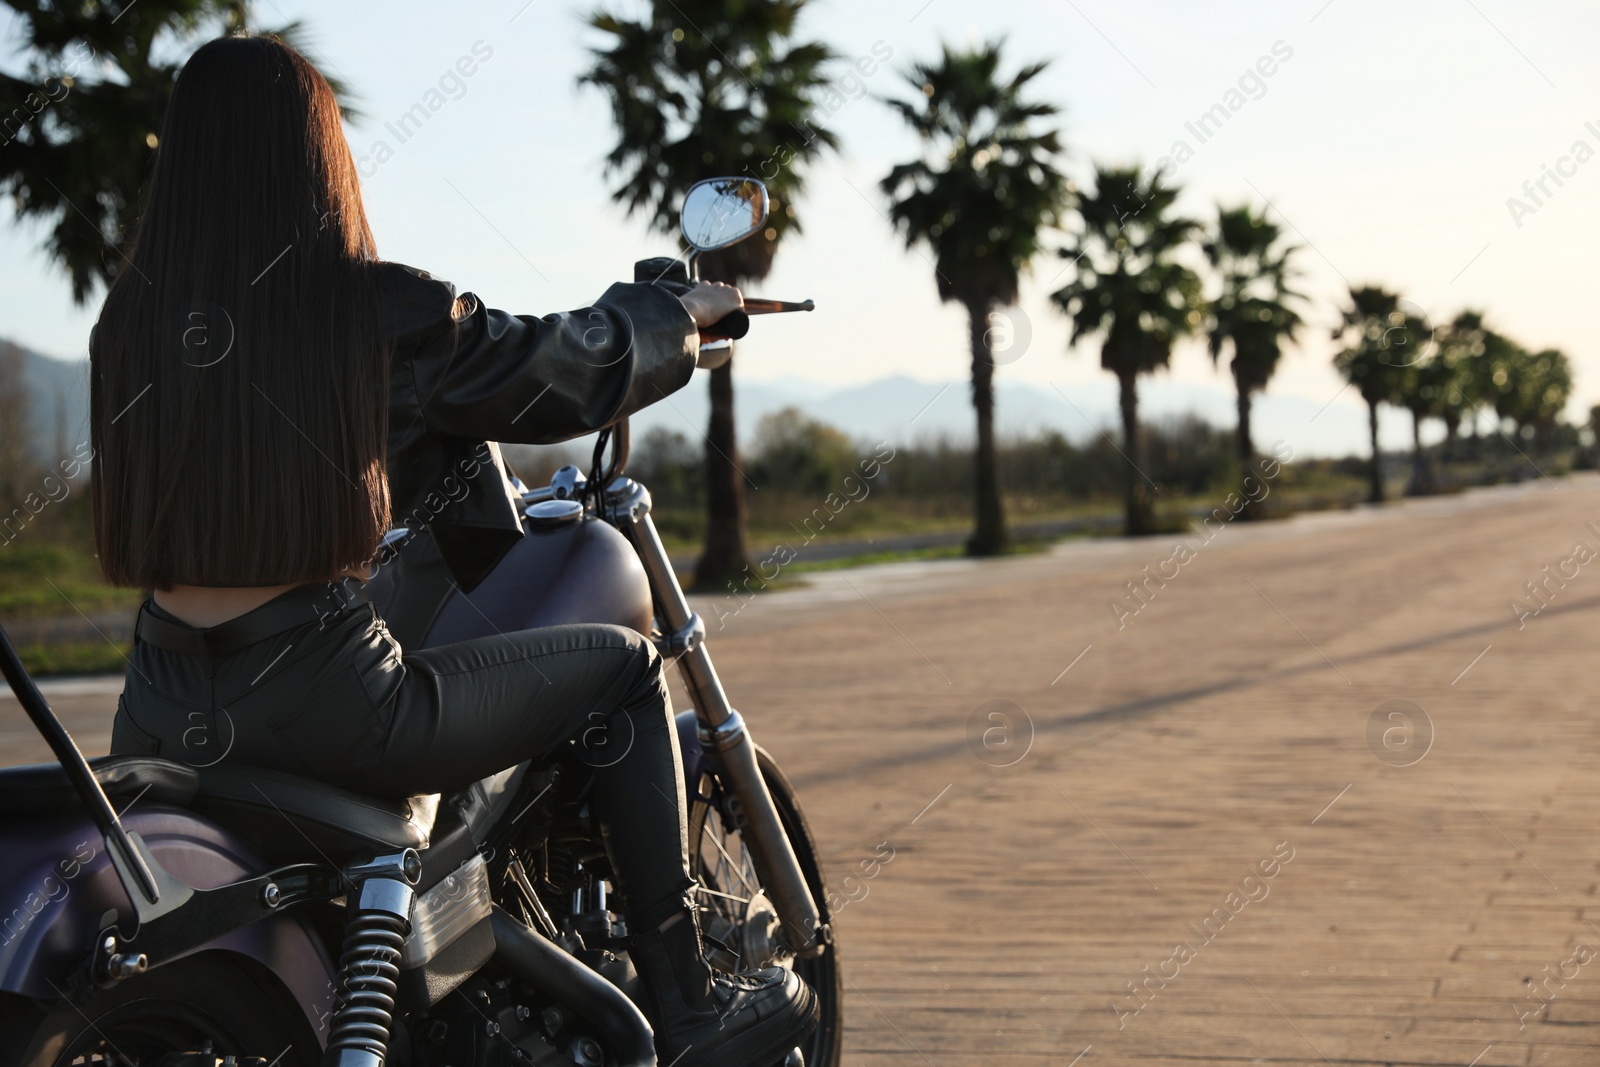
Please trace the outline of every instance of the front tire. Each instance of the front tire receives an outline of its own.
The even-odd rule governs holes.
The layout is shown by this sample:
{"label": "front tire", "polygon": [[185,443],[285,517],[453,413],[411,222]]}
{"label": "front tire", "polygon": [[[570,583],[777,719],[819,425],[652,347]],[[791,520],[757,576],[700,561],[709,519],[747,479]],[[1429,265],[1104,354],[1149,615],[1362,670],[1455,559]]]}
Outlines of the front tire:
{"label": "front tire", "polygon": [[[814,991],[821,1007],[818,1028],[801,1048],[807,1067],[839,1067],[842,1050],[842,976],[837,939],[820,956],[796,960],[781,943],[781,931],[740,835],[714,803],[693,795],[689,815],[689,851],[692,874],[708,892],[701,894],[702,920],[705,931],[740,952],[741,965],[750,966],[770,962],[792,968]],[[817,846],[793,788],[771,755],[757,744],[756,761],[813,897],[825,911],[826,887]],[[761,956],[775,946],[780,954],[769,961]]]}
{"label": "front tire", "polygon": [[84,1005],[62,1004],[44,1007],[19,996],[0,999],[0,1067],[147,1067],[165,1056],[202,1051],[208,1042],[216,1057],[233,1056],[242,1065],[256,1058],[263,1064],[276,1060],[276,1067],[316,1067],[321,1053],[316,1036],[295,1003],[284,990],[254,968],[215,952],[179,960],[94,993]]}

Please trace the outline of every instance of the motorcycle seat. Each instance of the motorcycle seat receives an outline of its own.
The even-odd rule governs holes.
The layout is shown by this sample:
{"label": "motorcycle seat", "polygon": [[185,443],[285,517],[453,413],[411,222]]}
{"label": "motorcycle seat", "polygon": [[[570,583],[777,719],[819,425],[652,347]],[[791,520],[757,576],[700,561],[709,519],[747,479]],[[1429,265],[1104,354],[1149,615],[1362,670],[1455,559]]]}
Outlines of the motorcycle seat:
{"label": "motorcycle seat", "polygon": [[[199,779],[196,769],[183,764],[148,756],[121,755],[97,757],[89,761],[92,770],[114,807],[121,808],[141,796],[147,802],[185,807],[195,795]],[[0,812],[12,818],[65,813],[82,809],[82,803],[66,771],[58,762],[16,766],[0,769]]]}
{"label": "motorcycle seat", "polygon": [[[186,764],[148,756],[120,755],[96,757],[88,762],[114,808],[123,809],[134,801],[188,808],[216,822],[254,847],[268,862],[313,862],[320,859],[339,863],[367,854],[400,848],[426,849],[438,809],[439,795],[387,798],[361,795],[311,779],[259,768],[217,766],[199,770]],[[64,768],[57,762],[0,768],[0,813],[9,819],[81,812],[83,805]]]}
{"label": "motorcycle seat", "polygon": [[376,852],[405,848],[424,849],[428,846],[440,799],[438,795],[385,798],[358,794],[318,781],[278,771],[222,764],[200,770],[197,791],[188,806],[244,839],[269,863],[329,861],[338,864]]}

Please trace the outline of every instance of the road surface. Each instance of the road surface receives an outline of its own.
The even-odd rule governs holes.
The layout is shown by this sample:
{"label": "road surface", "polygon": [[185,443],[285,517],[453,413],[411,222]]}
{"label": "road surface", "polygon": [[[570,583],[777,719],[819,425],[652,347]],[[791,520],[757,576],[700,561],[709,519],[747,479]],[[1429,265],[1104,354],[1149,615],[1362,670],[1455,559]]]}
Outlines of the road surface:
{"label": "road surface", "polygon": [[[847,1064],[1321,1064],[1590,1065],[1600,1061],[1600,721],[1595,706],[1600,587],[1600,479],[1590,476],[1256,526],[1235,525],[1203,538],[1068,543],[1049,554],[990,561],[910,563],[808,575],[809,587],[752,599],[701,599],[717,664],[734,700],[800,789],[843,904],[836,918],[847,971]],[[89,749],[104,750],[116,686],[90,682],[53,686],[53,698]],[[5,705],[0,743],[9,762],[41,756],[14,705]]]}

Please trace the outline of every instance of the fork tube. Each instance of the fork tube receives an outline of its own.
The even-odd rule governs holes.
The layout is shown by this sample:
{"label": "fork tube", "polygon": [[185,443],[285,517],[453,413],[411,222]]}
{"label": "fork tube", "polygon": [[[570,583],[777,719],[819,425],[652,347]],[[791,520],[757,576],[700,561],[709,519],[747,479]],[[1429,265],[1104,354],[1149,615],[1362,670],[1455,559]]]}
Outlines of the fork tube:
{"label": "fork tube", "polygon": [[651,499],[646,487],[630,479],[619,479],[607,489],[607,518],[631,540],[649,578],[665,635],[694,703],[701,741],[738,808],[731,813],[786,932],[790,945],[802,956],[822,952],[827,938],[820,915],[757,763],[754,744],[738,712],[732,708],[704,643],[704,623],[692,610],[674,572],[650,514]]}
{"label": "fork tube", "polygon": [[653,590],[667,637],[677,639],[672,649],[684,681],[694,701],[697,718],[702,726],[714,731],[722,728],[737,716],[705,647],[703,623],[692,610],[681,587],[650,515],[646,511],[630,531]]}

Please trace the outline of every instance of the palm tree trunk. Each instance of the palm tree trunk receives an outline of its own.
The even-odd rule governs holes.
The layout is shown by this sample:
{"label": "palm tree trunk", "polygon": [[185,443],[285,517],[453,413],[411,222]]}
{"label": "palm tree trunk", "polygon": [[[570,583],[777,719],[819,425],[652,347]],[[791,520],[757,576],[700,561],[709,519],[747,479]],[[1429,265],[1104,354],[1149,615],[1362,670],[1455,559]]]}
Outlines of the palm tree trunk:
{"label": "palm tree trunk", "polygon": [[1238,457],[1242,473],[1249,473],[1254,454],[1251,430],[1252,396],[1248,387],[1241,386],[1238,390],[1236,440]]}
{"label": "palm tree trunk", "polygon": [[6,508],[15,508],[28,491],[28,483],[32,480],[29,473],[29,449],[34,437],[33,403],[32,392],[25,378],[26,361],[22,348],[0,341],[0,499]]}
{"label": "palm tree trunk", "polygon": [[1005,545],[1003,506],[999,490],[993,421],[993,385],[994,365],[990,349],[987,305],[975,303],[968,306],[972,360],[972,399],[976,414],[977,433],[974,453],[975,531],[967,546],[968,555],[991,556],[999,554]]}
{"label": "palm tree trunk", "polygon": [[[1239,382],[1236,377],[1237,391],[1237,412],[1236,445],[1241,479],[1253,475],[1252,465],[1255,456],[1251,432],[1252,392],[1247,383]],[[1260,494],[1246,497],[1246,502],[1237,517],[1242,520],[1253,520],[1261,517]]]}
{"label": "palm tree trunk", "polygon": [[1137,374],[1132,372],[1119,375],[1121,416],[1123,424],[1124,454],[1128,464],[1125,487],[1125,531],[1127,535],[1142,535],[1152,532],[1151,504],[1140,466],[1140,457],[1137,412]]}
{"label": "palm tree trunk", "polygon": [[1378,437],[1378,401],[1369,401],[1369,428],[1371,448],[1369,503],[1381,503],[1384,499],[1384,490],[1382,470],[1382,461]]}
{"label": "palm tree trunk", "polygon": [[707,522],[705,545],[695,569],[693,589],[711,592],[724,591],[728,583],[740,580],[750,571],[745,532],[747,510],[741,474],[738,468],[734,421],[734,399],[730,361],[710,372],[710,414],[705,455]]}
{"label": "palm tree trunk", "polygon": [[1413,446],[1411,479],[1407,489],[1407,495],[1428,495],[1432,490],[1428,461],[1422,445],[1420,429],[1422,415],[1413,409]]}
{"label": "palm tree trunk", "polygon": [[1473,408],[1466,415],[1464,422],[1464,430],[1462,446],[1462,454],[1464,459],[1471,462],[1477,462],[1481,456],[1481,443],[1478,432],[1478,421],[1481,413],[1479,409]]}

